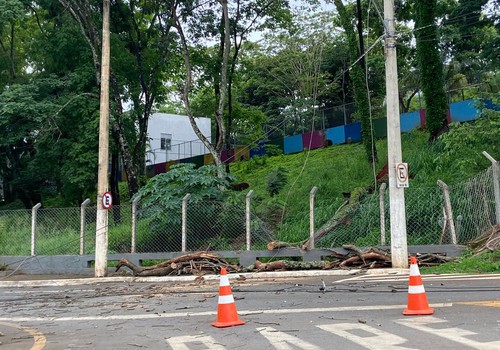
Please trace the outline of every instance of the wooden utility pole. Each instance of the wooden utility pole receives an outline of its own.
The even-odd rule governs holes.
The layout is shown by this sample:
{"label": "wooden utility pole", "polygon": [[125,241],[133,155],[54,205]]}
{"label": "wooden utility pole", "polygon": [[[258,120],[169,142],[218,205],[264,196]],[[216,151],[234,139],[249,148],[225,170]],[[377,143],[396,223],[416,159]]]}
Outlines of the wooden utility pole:
{"label": "wooden utility pole", "polygon": [[398,81],[396,48],[395,31],[394,4],[394,0],[384,0],[385,47],[386,85],[387,125],[388,159],[389,190],[390,206],[391,251],[392,263],[393,268],[408,268],[408,256],[404,192],[404,188],[398,188],[396,178],[396,164],[401,163],[402,159],[399,104],[398,91]]}
{"label": "wooden utility pole", "polygon": [[110,43],[109,22],[110,0],[103,0],[103,20],[102,43],[101,73],[100,84],[100,113],[99,136],[98,175],[97,206],[95,256],[95,277],[103,277],[107,276],[108,227],[108,210],[103,208],[103,196],[109,189],[108,171],[109,155],[109,82],[110,60]]}

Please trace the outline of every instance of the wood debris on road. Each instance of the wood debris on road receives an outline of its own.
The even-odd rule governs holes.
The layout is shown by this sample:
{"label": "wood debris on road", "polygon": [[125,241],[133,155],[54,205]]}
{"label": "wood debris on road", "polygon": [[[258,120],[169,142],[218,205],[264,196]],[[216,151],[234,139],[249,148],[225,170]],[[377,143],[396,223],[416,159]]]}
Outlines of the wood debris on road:
{"label": "wood debris on road", "polygon": [[132,271],[134,276],[162,276],[188,274],[196,275],[200,276],[206,274],[211,274],[219,272],[221,267],[225,267],[228,272],[232,272],[241,271],[240,267],[229,262],[223,259],[217,254],[213,254],[205,252],[197,252],[170,259],[155,265],[146,267],[138,266],[126,259],[120,259],[120,260],[116,267],[115,272],[117,272],[123,267],[127,267]]}
{"label": "wood debris on road", "polygon": [[[255,261],[253,265],[246,267],[242,267],[225,260],[218,255],[206,252],[200,252],[188,254],[167,260],[159,264],[146,267],[138,266],[126,259],[121,259],[116,267],[115,273],[124,267],[130,268],[134,276],[147,276],[192,275],[200,276],[218,273],[223,266],[229,272],[252,272],[271,271],[306,270],[351,269],[391,268],[391,256],[389,252],[375,247],[362,250],[352,245],[346,245],[342,247],[348,253],[341,253],[334,251],[322,261],[295,261],[291,259],[285,259],[268,262]],[[420,266],[434,266],[454,259],[443,253],[434,253],[432,254],[416,254]]]}

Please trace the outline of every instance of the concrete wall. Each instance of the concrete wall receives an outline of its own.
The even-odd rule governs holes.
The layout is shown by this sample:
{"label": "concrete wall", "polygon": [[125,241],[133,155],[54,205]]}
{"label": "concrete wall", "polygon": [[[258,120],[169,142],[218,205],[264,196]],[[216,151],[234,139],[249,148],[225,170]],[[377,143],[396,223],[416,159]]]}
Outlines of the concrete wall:
{"label": "concrete wall", "polygon": [[[61,255],[57,256],[0,256],[0,267],[6,266],[8,270],[3,273],[7,275],[10,273],[21,274],[43,275],[85,275],[90,276],[94,275],[93,263],[95,259],[95,255]],[[298,248],[286,248],[272,251],[267,250],[263,251],[210,251],[210,253],[218,254],[223,258],[236,258],[242,266],[247,267],[253,264],[257,258],[275,258],[298,257],[305,261],[319,261],[326,257],[330,256],[334,253],[345,254],[349,252],[343,248],[325,249],[315,249],[308,251],[302,250]],[[187,254],[179,252],[169,252],[171,253],[111,254],[108,255],[108,261],[117,261],[124,258],[139,266],[145,260],[166,260]],[[456,245],[420,245],[418,246],[408,246],[408,250],[409,254],[426,253],[445,253],[450,257],[456,257],[460,256],[465,247]],[[377,248],[385,250],[390,250],[389,246],[381,246]],[[109,273],[115,270],[110,268]]]}

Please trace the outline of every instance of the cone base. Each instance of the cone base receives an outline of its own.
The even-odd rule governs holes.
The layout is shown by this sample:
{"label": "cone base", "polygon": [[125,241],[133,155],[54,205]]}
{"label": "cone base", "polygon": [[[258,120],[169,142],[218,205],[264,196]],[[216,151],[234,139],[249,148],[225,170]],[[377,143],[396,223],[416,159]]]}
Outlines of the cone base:
{"label": "cone base", "polygon": [[434,309],[432,308],[427,308],[420,310],[416,310],[406,309],[403,311],[403,315],[431,315],[434,313]]}
{"label": "cone base", "polygon": [[218,322],[218,321],[211,323],[211,325],[218,328],[222,328],[236,326],[245,324],[245,322],[241,320],[238,319],[238,320],[230,322]]}

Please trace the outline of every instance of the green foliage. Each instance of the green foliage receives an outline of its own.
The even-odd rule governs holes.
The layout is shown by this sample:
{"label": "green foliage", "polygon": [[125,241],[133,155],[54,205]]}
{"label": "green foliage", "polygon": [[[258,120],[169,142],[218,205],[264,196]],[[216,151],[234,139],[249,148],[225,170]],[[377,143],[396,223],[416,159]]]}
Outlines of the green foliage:
{"label": "green foliage", "polygon": [[[315,221],[318,228],[330,219],[345,201],[343,194],[359,187],[370,188],[373,183],[374,171],[365,160],[363,147],[359,144],[350,144],[313,150],[309,153],[300,153],[282,156],[268,157],[265,164],[253,167],[242,167],[238,169],[232,164],[231,172],[241,180],[247,182],[254,191],[254,209],[257,216],[263,218],[275,230],[277,239],[289,242],[300,242],[307,239],[309,230],[309,192],[314,185],[318,187],[315,202]],[[436,187],[436,181],[440,179],[451,185],[461,182],[479,171],[488,167],[488,161],[482,161],[474,171],[466,164],[460,168],[447,166],[461,160],[461,154],[457,152],[447,157],[442,156],[444,145],[440,139],[430,145],[428,141],[429,133],[416,130],[407,134],[402,134],[403,159],[409,163],[411,191],[406,193],[408,242],[414,244],[437,243],[441,229],[436,221],[431,222],[423,230],[420,224],[422,217],[434,217],[442,211],[442,201],[440,192]],[[360,208],[347,225],[343,225],[342,231],[338,231],[338,237],[348,237],[350,244],[367,244],[379,239],[379,231],[373,231],[371,222],[377,219],[379,214],[378,197],[375,193],[373,199],[370,194],[360,204]],[[287,182],[278,194],[271,196],[268,191],[266,177],[280,167],[287,171]],[[375,173],[387,162],[387,140],[381,139],[376,142],[381,162],[376,166]],[[423,188],[424,193],[429,187],[436,188],[422,206],[422,194],[416,188]],[[476,159],[484,158],[479,151],[474,155]],[[341,242],[337,239],[329,243],[337,245]],[[477,125],[473,123],[469,126],[474,129]]]}
{"label": "green foliage", "polygon": [[[443,150],[436,159],[436,163],[439,164],[439,170],[443,170],[446,167],[466,174],[471,175],[488,166],[490,162],[482,155],[482,151],[486,151],[495,158],[498,159],[500,155],[500,115],[500,111],[496,110],[483,108],[482,111],[483,116],[471,122],[465,123],[454,123],[450,125],[450,131],[439,138],[443,145]],[[498,99],[493,102],[499,103]]]}
{"label": "green foliage", "polygon": [[426,126],[430,133],[430,140],[435,140],[439,133],[445,129],[447,124],[446,117],[446,112],[448,105],[444,88],[443,65],[438,46],[438,39],[435,21],[436,15],[436,0],[417,0],[416,5],[415,24],[419,30],[415,32],[417,43],[417,58],[420,75],[420,80],[422,89],[426,102],[427,113],[426,116]]}
{"label": "green foliage", "polygon": [[206,248],[208,239],[216,240],[211,243],[227,241],[234,238],[235,233],[240,233],[245,231],[234,229],[232,225],[234,218],[228,213],[232,213],[228,199],[228,191],[225,190],[234,177],[228,173],[224,179],[217,176],[217,167],[212,165],[203,166],[197,169],[194,164],[186,163],[173,165],[169,172],[155,176],[138,192],[136,196],[141,196],[141,219],[147,221],[148,229],[147,238],[140,243],[140,251],[177,251],[181,245],[181,212],[182,200],[187,193],[191,194],[188,203],[188,214],[189,218],[187,229],[189,233],[190,249],[196,250]]}
{"label": "green foliage", "polygon": [[86,95],[74,95],[71,91],[74,87],[71,79],[62,79],[55,76],[44,77],[29,83],[12,85],[0,94],[0,156],[1,154],[0,171],[5,180],[6,196],[9,201],[14,200],[18,196],[28,208],[41,201],[46,197],[61,193],[65,203],[76,203],[95,186],[95,174],[91,171],[97,167],[97,141],[89,126],[95,125],[95,108],[97,101],[89,101]]}
{"label": "green foliage", "polygon": [[422,267],[420,271],[423,274],[433,274],[456,273],[497,273],[500,269],[500,250],[493,252],[484,252],[478,255],[473,254],[470,250],[467,250],[461,257],[456,260],[433,267]]}
{"label": "green foliage", "polygon": [[271,144],[267,144],[263,147],[265,147],[265,155],[269,157],[278,156],[283,154],[283,150],[277,145]]}
{"label": "green foliage", "polygon": [[[375,143],[373,141],[373,131],[371,127],[370,116],[370,112],[369,89],[366,82],[365,75],[364,57],[360,51],[355,29],[347,12],[341,0],[334,0],[335,7],[337,8],[342,26],[345,32],[349,49],[349,58],[353,65],[350,70],[350,77],[353,86],[354,100],[356,104],[356,118],[361,121],[362,142],[365,148],[366,155],[369,162],[374,162],[377,157],[377,152]],[[355,63],[360,56],[362,59]]]}
{"label": "green foliage", "polygon": [[264,132],[263,127],[267,121],[267,117],[261,110],[254,106],[244,106],[237,102],[233,104],[233,116],[232,133],[237,141],[238,144],[250,144],[257,140],[264,138]]}
{"label": "green foliage", "polygon": [[285,185],[287,181],[286,175],[287,171],[282,167],[278,167],[278,168],[273,170],[268,174],[267,181],[267,190],[268,194],[272,197],[278,194]]}
{"label": "green foliage", "polygon": [[179,208],[183,198],[187,193],[191,193],[190,202],[195,203],[208,199],[213,200],[223,200],[224,196],[224,189],[228,187],[229,181],[235,178],[228,174],[226,178],[220,178],[216,176],[217,172],[217,167],[213,165],[206,165],[196,169],[195,164],[187,163],[177,164],[172,166],[169,172],[157,175],[150,180],[134,197],[141,196],[141,203],[146,206],[152,204],[159,205],[165,209],[170,209]]}

